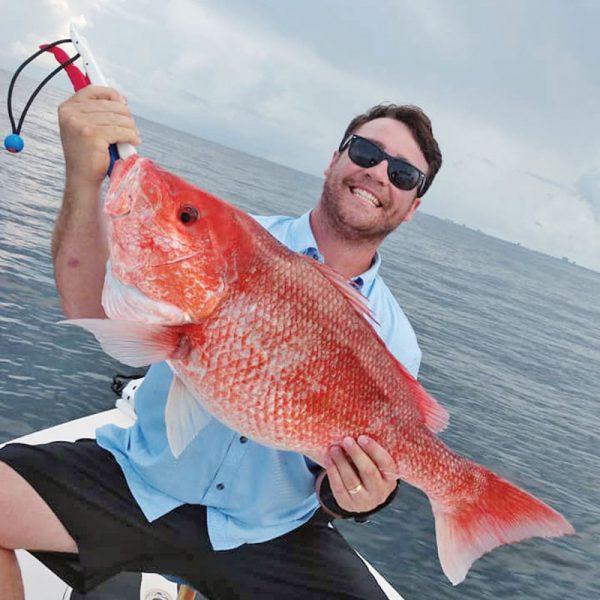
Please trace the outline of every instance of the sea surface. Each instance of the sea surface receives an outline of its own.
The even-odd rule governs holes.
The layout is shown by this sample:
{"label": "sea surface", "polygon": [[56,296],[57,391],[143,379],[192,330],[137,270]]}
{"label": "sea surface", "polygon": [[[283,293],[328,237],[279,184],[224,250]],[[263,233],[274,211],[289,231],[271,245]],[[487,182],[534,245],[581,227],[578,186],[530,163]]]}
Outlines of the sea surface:
{"label": "sea surface", "polygon": [[[423,352],[420,381],[451,413],[450,427],[441,436],[453,449],[480,462],[551,504],[574,524],[578,535],[557,540],[532,540],[499,548],[476,562],[464,583],[454,589],[442,574],[436,555],[433,518],[425,495],[404,484],[393,505],[366,524],[343,523],[339,526],[353,545],[383,573],[406,600],[457,599],[599,600],[600,588],[600,274],[482,234],[422,213],[389,237],[383,249],[383,275],[415,327]],[[92,337],[76,329],[56,324],[62,317],[53,279],[50,250],[52,228],[61,200],[63,164],[55,111],[65,92],[48,87],[35,102],[23,130],[26,147],[20,155],[0,154],[0,441],[112,407],[111,377],[117,372],[132,371],[102,354]],[[189,180],[247,210],[264,214],[300,214],[317,202],[322,184],[320,179],[139,118],[143,142],[141,152]],[[13,100],[18,111],[23,107],[33,84],[24,79]],[[0,70],[0,99],[5,99],[9,77]],[[0,110],[0,131],[10,132],[4,104]]]}

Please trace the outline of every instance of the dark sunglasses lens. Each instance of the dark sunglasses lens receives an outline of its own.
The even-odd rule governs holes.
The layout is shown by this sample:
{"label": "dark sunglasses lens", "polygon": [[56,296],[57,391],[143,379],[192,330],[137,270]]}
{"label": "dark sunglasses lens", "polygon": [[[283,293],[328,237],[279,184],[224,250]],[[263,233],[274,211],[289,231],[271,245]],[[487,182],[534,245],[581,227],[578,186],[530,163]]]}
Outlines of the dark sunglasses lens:
{"label": "dark sunglasses lens", "polygon": [[415,168],[408,164],[401,162],[390,161],[388,169],[388,176],[393,184],[400,189],[405,190],[410,190],[416,187],[420,181],[419,173]]}
{"label": "dark sunglasses lens", "polygon": [[382,151],[373,143],[367,140],[359,138],[353,138],[349,147],[349,156],[352,161],[359,166],[366,168],[372,167],[380,163],[383,157]]}
{"label": "dark sunglasses lens", "polygon": [[350,142],[348,150],[349,157],[354,163],[363,168],[369,168],[375,166],[381,162],[384,158],[388,160],[388,176],[393,185],[403,190],[413,190],[420,182],[420,172],[414,167],[407,162],[389,157],[375,144],[369,140],[358,137],[354,137]]}

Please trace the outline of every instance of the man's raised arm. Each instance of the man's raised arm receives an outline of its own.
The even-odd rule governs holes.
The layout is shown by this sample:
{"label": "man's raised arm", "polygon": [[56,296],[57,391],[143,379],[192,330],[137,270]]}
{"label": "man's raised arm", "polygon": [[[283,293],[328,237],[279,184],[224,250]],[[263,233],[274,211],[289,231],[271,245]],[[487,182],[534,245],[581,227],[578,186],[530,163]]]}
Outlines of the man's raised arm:
{"label": "man's raised arm", "polygon": [[108,251],[101,197],[101,187],[110,163],[108,148],[111,143],[121,143],[140,144],[139,134],[125,100],[117,91],[110,88],[89,85],[59,106],[59,124],[66,166],[65,187],[62,205],[55,225],[52,242],[52,252],[56,284],[64,313],[68,318],[101,317],[106,316],[101,304],[101,297]]}

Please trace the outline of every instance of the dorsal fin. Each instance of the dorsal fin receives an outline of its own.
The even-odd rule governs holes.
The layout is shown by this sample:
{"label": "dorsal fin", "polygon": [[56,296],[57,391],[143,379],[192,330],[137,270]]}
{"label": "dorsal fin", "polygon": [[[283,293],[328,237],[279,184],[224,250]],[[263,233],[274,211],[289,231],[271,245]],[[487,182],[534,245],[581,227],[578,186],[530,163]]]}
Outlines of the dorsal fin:
{"label": "dorsal fin", "polygon": [[336,271],[330,267],[313,259],[308,259],[313,266],[339,291],[341,292],[344,297],[357,314],[369,322],[379,324],[374,317],[368,305],[367,300],[358,290],[351,285],[349,281]]}
{"label": "dorsal fin", "polygon": [[422,385],[418,381],[389,350],[381,338],[378,335],[377,338],[389,356],[406,380],[406,382],[411,391],[411,395],[415,402],[418,410],[424,420],[425,426],[434,433],[442,432],[447,426],[449,421],[449,413],[436,399],[429,395]]}
{"label": "dorsal fin", "polygon": [[439,404],[437,400],[430,396],[420,383],[410,375],[399,361],[396,360],[397,364],[405,371],[410,380],[409,387],[411,387],[413,392],[413,398],[416,400],[418,409],[423,417],[426,427],[434,433],[438,433],[446,429],[449,421],[449,413],[443,406]]}

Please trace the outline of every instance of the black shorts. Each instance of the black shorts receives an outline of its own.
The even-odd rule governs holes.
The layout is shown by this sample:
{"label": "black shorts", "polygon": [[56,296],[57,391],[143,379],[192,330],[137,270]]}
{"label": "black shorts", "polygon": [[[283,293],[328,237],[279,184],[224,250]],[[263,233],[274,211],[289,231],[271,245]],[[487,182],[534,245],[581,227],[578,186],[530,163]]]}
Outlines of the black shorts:
{"label": "black shorts", "polygon": [[112,454],[98,446],[95,441],[86,439],[74,443],[58,442],[35,446],[11,443],[0,450],[0,459],[20,474],[38,493],[58,517],[78,545],[79,553],[31,552],[77,592],[84,593],[122,571],[168,574],[184,581],[212,600],[293,598],[298,599],[386,599],[385,595],[362,561],[337,531],[329,526],[327,517],[320,511],[306,524],[287,534],[268,542],[244,545],[233,550],[213,551],[208,537],[205,506],[183,505],[151,523],[145,517],[131,494],[121,469]]}

